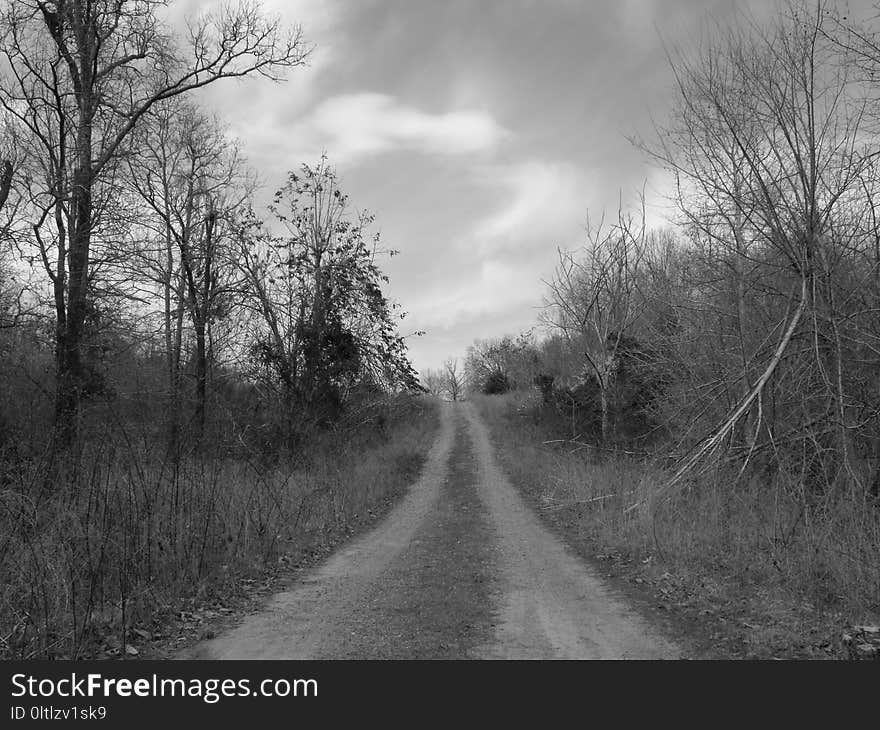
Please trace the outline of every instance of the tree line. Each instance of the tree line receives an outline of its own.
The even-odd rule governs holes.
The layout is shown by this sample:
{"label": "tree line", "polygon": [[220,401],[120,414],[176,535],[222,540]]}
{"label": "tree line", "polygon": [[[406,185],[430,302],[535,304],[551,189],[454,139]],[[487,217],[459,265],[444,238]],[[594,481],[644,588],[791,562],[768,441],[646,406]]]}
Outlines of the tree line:
{"label": "tree line", "polygon": [[307,64],[312,50],[299,26],[287,27],[250,0],[220,4],[172,29],[166,3],[152,0],[6,0],[0,9],[0,657],[134,657],[145,637],[164,636],[182,614],[240,593],[240,580],[264,580],[285,559],[303,560],[331,546],[376,514],[411,480],[436,422],[408,392],[420,389],[398,326],[405,312],[385,295],[384,258],[396,252],[383,247],[370,213],[356,209],[327,158],[288,161],[291,170],[263,207],[259,172],[252,169],[223,119],[199,104],[199,90],[257,76],[278,83]]}
{"label": "tree line", "polygon": [[560,252],[541,312],[542,338],[529,334],[474,343],[464,361],[470,390],[488,392],[536,387],[546,405],[556,411],[565,438],[599,448],[659,456],[674,465],[661,493],[668,495],[709,473],[786,485],[808,516],[842,502],[874,504],[880,490],[880,228],[876,205],[880,179],[876,82],[880,68],[880,42],[875,25],[858,24],[829,2],[794,2],[767,23],[744,16],[708,31],[695,49],[667,50],[674,77],[671,110],[647,137],[632,140],[672,180],[673,221],[664,229],[647,227],[643,203],[589,228],[582,248]]}
{"label": "tree line", "polygon": [[222,420],[228,436],[271,427],[266,444],[293,446],[303,432],[337,417],[346,398],[356,389],[395,390],[417,386],[397,324],[403,313],[383,294],[382,247],[369,214],[356,212],[327,159],[294,167],[265,212],[254,209],[258,181],[224,122],[197,105],[195,91],[230,79],[260,77],[276,80],[307,63],[311,50],[298,26],[287,28],[252,2],[225,5],[189,20],[182,32],[174,33],[163,20],[163,3],[135,0],[8,2],[0,15],[0,114],[3,173],[0,188],[0,312],[5,409],[0,426],[9,439],[25,435],[34,417],[61,452],[89,436],[89,422],[106,420],[107,403],[132,413],[140,409],[162,424],[160,436],[175,450],[183,433],[194,444]]}

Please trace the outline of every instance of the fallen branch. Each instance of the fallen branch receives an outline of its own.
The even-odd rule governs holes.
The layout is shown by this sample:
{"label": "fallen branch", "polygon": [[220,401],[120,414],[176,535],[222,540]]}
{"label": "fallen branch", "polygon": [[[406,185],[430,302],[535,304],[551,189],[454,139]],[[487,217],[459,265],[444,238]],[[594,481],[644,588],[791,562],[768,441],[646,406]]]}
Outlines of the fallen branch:
{"label": "fallen branch", "polygon": [[[652,497],[652,515],[660,503],[670,496],[681,483],[686,475],[703,460],[719,449],[733,430],[739,420],[747,413],[762,394],[764,388],[772,376],[783,357],[806,309],[807,299],[807,279],[804,275],[801,280],[801,297],[796,309],[773,356],[762,374],[748,393],[743,396],[721,424],[708,436],[703,439],[689,458],[684,461],[667,483],[660,488]],[[645,500],[641,500],[624,510],[625,515],[643,504]]]}
{"label": "fallen branch", "polygon": [[581,504],[587,504],[618,496],[618,494],[608,494],[585,499],[571,500],[565,501],[544,496],[544,501],[548,503],[557,502],[556,506],[548,504],[544,509],[547,510],[557,510]]}
{"label": "fallen branch", "polygon": [[604,447],[593,444],[589,444],[572,439],[556,439],[542,442],[542,445],[567,444],[572,444],[578,446],[578,449],[574,449],[571,453],[574,453],[579,450],[585,448],[614,453],[620,453],[635,456],[648,456],[650,452],[644,451],[631,451],[618,448]]}

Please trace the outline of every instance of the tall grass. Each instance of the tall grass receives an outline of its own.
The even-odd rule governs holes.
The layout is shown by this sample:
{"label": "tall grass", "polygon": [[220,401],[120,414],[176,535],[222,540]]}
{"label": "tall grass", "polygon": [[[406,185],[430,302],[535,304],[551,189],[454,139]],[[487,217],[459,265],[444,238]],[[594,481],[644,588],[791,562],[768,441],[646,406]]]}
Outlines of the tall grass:
{"label": "tall grass", "polygon": [[413,479],[431,443],[439,420],[430,400],[401,396],[370,404],[365,417],[336,430],[313,435],[305,459],[269,462],[219,449],[170,458],[160,444],[133,443],[108,430],[62,464],[54,463],[47,452],[42,458],[6,457],[0,483],[0,657],[78,657],[100,636],[121,635],[123,646],[127,629],[204,592],[222,590],[229,581],[272,564],[279,556],[334,543],[403,489]]}
{"label": "tall grass", "polygon": [[697,583],[726,582],[756,589],[782,590],[818,606],[834,606],[858,616],[880,612],[880,515],[876,506],[853,496],[807,494],[797,475],[782,470],[738,480],[736,468],[721,468],[690,483],[651,514],[652,499],[669,475],[668,468],[659,458],[639,458],[561,443],[546,444],[559,437],[548,414],[537,396],[520,392],[502,396],[474,398],[488,425],[509,477],[532,497],[539,509],[552,519],[591,538],[597,550],[627,554],[634,560],[648,561],[659,571],[670,570]]}

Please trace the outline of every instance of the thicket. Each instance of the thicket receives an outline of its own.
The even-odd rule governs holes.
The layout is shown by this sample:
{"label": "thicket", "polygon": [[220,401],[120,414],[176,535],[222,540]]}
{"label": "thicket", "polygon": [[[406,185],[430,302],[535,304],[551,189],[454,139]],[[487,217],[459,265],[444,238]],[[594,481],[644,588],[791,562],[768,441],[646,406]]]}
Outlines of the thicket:
{"label": "thicket", "polygon": [[[695,49],[669,51],[674,77],[671,112],[646,139],[633,139],[672,179],[675,216],[668,229],[652,230],[645,225],[644,206],[619,211],[617,218],[589,228],[583,248],[560,252],[556,272],[548,283],[542,335],[476,342],[465,361],[471,390],[480,391],[488,368],[511,374],[517,388],[541,394],[526,407],[546,427],[540,436],[598,464],[635,460],[631,489],[618,488],[594,509],[616,510],[617,520],[670,520],[697,539],[706,520],[733,531],[781,564],[797,555],[819,580],[824,572],[846,593],[877,607],[880,585],[878,529],[880,481],[880,235],[877,212],[878,169],[876,75],[880,67],[880,43],[874,27],[854,23],[829,3],[791,3],[769,24],[745,18],[707,32]],[[577,498],[602,496],[598,483]]]}
{"label": "thicket", "polygon": [[98,633],[121,633],[175,602],[312,542],[316,533],[338,530],[375,508],[410,476],[433,426],[409,395],[420,390],[397,325],[404,314],[383,293],[382,246],[369,213],[355,210],[325,157],[310,166],[297,160],[266,211],[258,209],[257,177],[222,121],[192,102],[192,91],[229,79],[259,75],[277,81],[306,62],[311,51],[298,27],[287,28],[250,2],[196,14],[179,35],[168,29],[155,2],[7,2],[0,11],[0,408],[0,656],[78,656]]}

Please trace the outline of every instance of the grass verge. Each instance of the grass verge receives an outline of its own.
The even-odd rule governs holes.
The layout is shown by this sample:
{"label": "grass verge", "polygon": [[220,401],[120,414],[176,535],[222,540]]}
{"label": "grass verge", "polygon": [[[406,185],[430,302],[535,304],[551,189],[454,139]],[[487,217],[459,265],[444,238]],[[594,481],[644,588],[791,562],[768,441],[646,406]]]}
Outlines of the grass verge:
{"label": "grass verge", "polygon": [[204,636],[212,619],[232,615],[274,585],[282,576],[314,562],[352,535],[379,520],[415,478],[434,439],[440,416],[430,399],[399,396],[374,403],[343,428],[314,435],[305,458],[289,463],[231,458],[221,453],[195,455],[170,461],[144,446],[109,437],[94,443],[59,471],[38,460],[4,462],[0,492],[0,658],[104,658],[162,654],[173,644]]}
{"label": "grass verge", "polygon": [[666,476],[664,468],[653,461],[545,443],[556,438],[538,397],[523,393],[474,398],[492,434],[493,442],[509,477],[543,519],[563,539],[653,619],[672,633],[692,656],[707,658],[839,658],[857,655],[846,637],[853,634],[852,626],[878,624],[880,608],[880,522],[876,511],[842,499],[833,504],[805,505],[797,486],[778,475],[771,483],[745,482],[734,486],[732,475],[721,472],[687,488],[661,507],[653,521],[645,509],[627,509],[636,503],[647,502]]}

